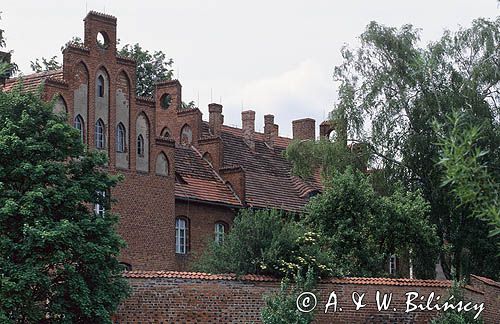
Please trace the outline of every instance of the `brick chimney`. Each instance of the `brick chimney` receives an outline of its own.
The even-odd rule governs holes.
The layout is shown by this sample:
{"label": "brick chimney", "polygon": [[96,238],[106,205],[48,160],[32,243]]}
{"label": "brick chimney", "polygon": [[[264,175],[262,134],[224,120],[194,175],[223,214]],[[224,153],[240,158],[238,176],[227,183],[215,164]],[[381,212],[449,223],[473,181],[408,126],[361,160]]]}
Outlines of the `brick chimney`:
{"label": "brick chimney", "polygon": [[255,130],[255,111],[249,110],[242,112],[242,124],[243,136],[246,143],[253,151],[255,148],[254,136]]}
{"label": "brick chimney", "polygon": [[301,119],[292,121],[293,139],[296,140],[314,140],[315,138],[315,120],[310,118],[303,118],[305,119]]}
{"label": "brick chimney", "polygon": [[224,117],[222,114],[222,110],[223,106],[219,104],[215,103],[211,103],[210,105],[209,103],[209,124],[210,132],[215,136],[219,136],[221,132],[221,127],[223,123],[224,119]]}
{"label": "brick chimney", "polygon": [[272,148],[274,147],[274,145],[275,141],[278,136],[278,125],[274,125],[274,115],[269,114],[264,116],[264,127],[265,141],[268,146]]}

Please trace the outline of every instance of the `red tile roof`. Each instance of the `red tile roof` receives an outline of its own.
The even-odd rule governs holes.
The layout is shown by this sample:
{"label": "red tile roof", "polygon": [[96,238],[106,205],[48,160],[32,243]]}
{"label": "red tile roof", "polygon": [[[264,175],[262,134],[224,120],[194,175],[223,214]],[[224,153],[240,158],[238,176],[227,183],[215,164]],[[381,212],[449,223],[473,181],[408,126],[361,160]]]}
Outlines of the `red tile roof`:
{"label": "red tile roof", "polygon": [[21,83],[23,84],[23,89],[27,91],[32,91],[37,90],[40,85],[48,79],[59,81],[63,81],[63,73],[62,68],[58,70],[41,72],[15,78],[8,79],[3,87],[0,87],[2,89],[5,91],[10,91],[15,86]]}
{"label": "red tile roof", "polygon": [[294,212],[301,212],[308,201],[310,193],[321,190],[321,185],[316,178],[307,182],[291,174],[292,166],[281,154],[292,140],[284,137],[277,137],[274,149],[267,146],[264,140],[264,134],[255,132],[255,150],[250,149],[244,141],[242,129],[223,125],[221,135],[224,145],[224,165],[240,165],[245,171],[246,204],[253,207],[285,209]]}
{"label": "red tile roof", "polygon": [[451,281],[447,280],[426,280],[397,278],[373,278],[351,277],[347,277],[343,278],[337,278],[327,279],[323,281],[338,284],[347,284],[370,285],[378,285],[401,286],[408,286],[431,287],[451,287]]}
{"label": "red tile roof", "polygon": [[187,272],[165,271],[124,271],[124,277],[129,278],[140,278],[144,279],[149,278],[161,278],[184,279],[214,280],[225,280],[234,281],[238,280],[247,281],[276,282],[280,279],[273,277],[269,276],[257,275],[246,275],[238,276],[234,274],[212,274],[197,272]]}
{"label": "red tile roof", "polygon": [[[208,280],[249,281],[272,282],[277,282],[281,280],[273,276],[257,275],[246,275],[238,276],[234,274],[213,274],[197,272],[158,271],[124,271],[124,277],[129,278],[139,278],[143,279],[152,278],[192,279],[199,280]],[[341,284],[368,285],[402,286],[425,287],[433,287],[448,288],[452,286],[452,282],[448,280],[431,280],[409,279],[378,278],[343,277],[345,278],[333,278],[320,280],[324,283]],[[468,286],[465,288],[481,293],[472,287]]]}
{"label": "red tile roof", "polygon": [[481,281],[486,284],[492,286],[500,288],[500,283],[493,280],[489,278],[479,276],[475,275],[471,275],[472,277],[477,279],[477,280]]}
{"label": "red tile roof", "polygon": [[175,196],[179,199],[187,199],[241,207],[242,205],[239,199],[231,189],[224,182],[217,174],[207,161],[205,161],[197,150],[191,147],[179,146],[175,150],[175,155],[176,171],[183,181],[176,181],[175,188]]}

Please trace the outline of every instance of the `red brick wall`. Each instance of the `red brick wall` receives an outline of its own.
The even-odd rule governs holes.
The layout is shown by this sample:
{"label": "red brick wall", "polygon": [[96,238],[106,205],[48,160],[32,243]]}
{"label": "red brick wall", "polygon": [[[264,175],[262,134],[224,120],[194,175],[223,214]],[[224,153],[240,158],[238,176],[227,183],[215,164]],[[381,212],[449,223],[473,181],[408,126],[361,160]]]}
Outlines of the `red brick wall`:
{"label": "red brick wall", "polygon": [[[260,311],[264,304],[262,297],[278,289],[279,283],[275,282],[224,280],[193,279],[193,274],[188,274],[182,279],[182,274],[176,273],[177,278],[166,277],[138,278],[128,277],[134,293],[121,304],[115,317],[115,323],[228,323],[245,323],[260,322]],[[405,293],[412,291],[427,295],[433,292],[447,298],[447,287],[425,287],[425,281],[419,281],[418,285],[408,286],[340,283],[319,283],[318,305],[316,309],[316,323],[426,323],[436,314],[432,312],[404,312]],[[498,309],[500,305],[498,299],[500,288],[491,286],[482,293],[474,288],[466,292],[471,299],[480,302],[497,298],[495,303],[486,303],[483,318],[486,323],[498,323]],[[378,289],[382,293],[393,293],[391,308],[396,307],[398,311],[376,311],[375,294]],[[333,312],[333,308],[325,315],[324,307],[331,291],[335,291],[342,311]],[[364,300],[367,306],[355,312],[350,295],[355,291],[366,294]]]}
{"label": "red brick wall", "polygon": [[[189,223],[188,245],[188,255],[175,254],[176,265],[174,269],[178,271],[189,271],[191,262],[203,252],[209,242],[215,240],[215,222],[222,222],[228,225],[228,227],[232,226],[233,221],[236,213],[227,207],[220,206],[200,204],[199,203],[176,200],[175,207],[175,213],[176,217],[184,217],[188,219]],[[170,249],[175,252],[175,236],[170,239]],[[173,225],[175,229],[175,223]]]}
{"label": "red brick wall", "polygon": [[172,241],[175,231],[174,214],[175,206],[172,191],[174,180],[174,176],[164,177],[154,175],[154,171],[149,174],[144,174],[133,172],[119,171],[125,176],[125,180],[112,190],[112,198],[117,200],[112,210],[120,215],[120,220],[118,228],[119,233],[127,243],[128,247],[121,252],[120,260],[132,265],[134,270],[162,270],[175,268],[175,256]]}

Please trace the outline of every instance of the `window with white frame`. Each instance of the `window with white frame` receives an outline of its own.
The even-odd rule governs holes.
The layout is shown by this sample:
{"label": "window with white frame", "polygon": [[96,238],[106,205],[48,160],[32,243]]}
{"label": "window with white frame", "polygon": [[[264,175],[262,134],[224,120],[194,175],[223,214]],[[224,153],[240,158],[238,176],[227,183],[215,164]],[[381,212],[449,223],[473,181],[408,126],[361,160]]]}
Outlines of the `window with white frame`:
{"label": "window with white frame", "polygon": [[125,126],[121,123],[119,123],[117,127],[116,144],[116,151],[120,153],[122,153],[126,151],[126,144],[125,146],[126,140],[126,133]]}
{"label": "window with white frame", "polygon": [[389,272],[391,275],[395,275],[396,273],[396,266],[397,268],[396,259],[397,259],[395,254],[392,254],[389,259]]}
{"label": "window with white frame", "polygon": [[95,127],[95,142],[96,148],[100,149],[104,149],[105,147],[105,131],[104,122],[100,119],[97,120]]}
{"label": "window with white frame", "polygon": [[176,228],[175,226],[176,233],[175,237],[176,241],[176,253],[179,254],[185,254],[187,253],[188,231],[188,223],[186,219],[184,218],[176,218]]}
{"label": "window with white frame", "polygon": [[97,202],[94,205],[94,213],[99,216],[104,216],[105,212],[105,205],[106,195],[105,191],[97,190],[99,191],[96,191],[97,198]]}
{"label": "window with white frame", "polygon": [[215,242],[219,244],[222,244],[224,241],[224,239],[226,228],[225,224],[221,222],[217,222],[215,225]]}

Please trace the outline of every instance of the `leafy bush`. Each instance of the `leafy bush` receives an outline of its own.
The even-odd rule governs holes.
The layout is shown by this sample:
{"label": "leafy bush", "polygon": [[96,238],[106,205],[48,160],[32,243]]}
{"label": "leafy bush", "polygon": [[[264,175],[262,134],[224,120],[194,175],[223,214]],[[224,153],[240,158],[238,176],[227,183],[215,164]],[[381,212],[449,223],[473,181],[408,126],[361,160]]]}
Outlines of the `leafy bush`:
{"label": "leafy bush", "polygon": [[195,270],[214,273],[263,274],[279,276],[292,276],[298,271],[304,273],[309,267],[320,275],[327,275],[331,273],[329,265],[332,256],[320,246],[318,236],[297,222],[293,221],[283,213],[275,210],[242,210],[236,218],[232,229],[226,236],[224,242],[220,244],[212,242],[204,253],[199,257],[194,266]]}
{"label": "leafy bush", "polygon": [[[468,312],[459,312],[454,310],[444,312],[437,318],[431,321],[432,324],[482,324],[483,321],[480,316],[478,319],[474,319],[476,313]],[[454,302],[464,301],[463,290],[461,287],[463,284],[463,282],[454,282],[453,287],[449,291],[449,295],[454,297]]]}
{"label": "leafy bush", "polygon": [[303,292],[312,292],[316,284],[315,277],[312,271],[308,271],[305,277],[299,274],[300,275],[295,276],[295,284],[291,283],[289,279],[286,278],[282,280],[279,293],[268,295],[264,297],[266,305],[261,311],[261,317],[264,324],[306,324],[311,323],[314,317],[314,312],[305,313],[298,310],[296,304],[297,297]]}

